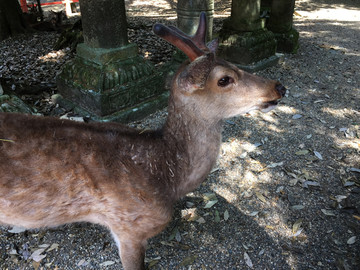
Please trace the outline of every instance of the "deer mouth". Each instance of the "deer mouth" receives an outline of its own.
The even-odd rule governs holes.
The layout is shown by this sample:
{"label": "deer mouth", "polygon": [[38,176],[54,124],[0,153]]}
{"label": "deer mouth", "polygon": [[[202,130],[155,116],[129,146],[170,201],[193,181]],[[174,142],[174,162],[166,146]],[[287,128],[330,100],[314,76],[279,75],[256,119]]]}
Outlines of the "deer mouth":
{"label": "deer mouth", "polygon": [[278,101],[276,100],[268,102],[267,102],[261,105],[259,109],[261,112],[265,113],[270,111],[276,107],[278,103]]}

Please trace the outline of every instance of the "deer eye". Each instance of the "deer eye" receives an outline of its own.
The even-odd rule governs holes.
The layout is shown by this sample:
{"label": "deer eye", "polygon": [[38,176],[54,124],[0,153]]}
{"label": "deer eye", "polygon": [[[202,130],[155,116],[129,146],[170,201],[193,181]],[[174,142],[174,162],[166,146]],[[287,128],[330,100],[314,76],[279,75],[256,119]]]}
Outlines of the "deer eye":
{"label": "deer eye", "polygon": [[232,78],[228,76],[225,76],[221,78],[218,82],[218,86],[223,87],[224,87],[234,82],[233,78]]}

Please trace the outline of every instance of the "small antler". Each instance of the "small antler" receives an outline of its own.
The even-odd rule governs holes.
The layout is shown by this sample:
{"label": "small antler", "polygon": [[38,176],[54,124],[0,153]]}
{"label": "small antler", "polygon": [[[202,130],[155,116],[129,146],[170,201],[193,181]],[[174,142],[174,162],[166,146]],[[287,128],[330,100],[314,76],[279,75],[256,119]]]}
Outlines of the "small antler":
{"label": "small antler", "polygon": [[161,24],[155,24],[153,28],[154,33],[175,46],[182,51],[189,57],[190,61],[192,61],[201,56],[205,54],[205,52],[209,50],[205,42],[207,26],[206,21],[206,16],[205,12],[201,12],[200,17],[199,24],[196,32],[194,36],[189,36],[177,28],[172,26],[167,27]]}

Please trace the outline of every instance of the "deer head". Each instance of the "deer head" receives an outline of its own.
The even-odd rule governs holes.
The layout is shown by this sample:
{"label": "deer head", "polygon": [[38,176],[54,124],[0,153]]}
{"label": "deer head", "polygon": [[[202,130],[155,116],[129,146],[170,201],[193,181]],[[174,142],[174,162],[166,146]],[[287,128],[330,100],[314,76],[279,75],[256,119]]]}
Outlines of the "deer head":
{"label": "deer head", "polygon": [[161,37],[185,53],[189,59],[180,69],[175,76],[171,93],[170,104],[172,99],[177,100],[175,104],[181,104],[191,109],[205,120],[212,120],[218,121],[222,119],[231,117],[257,109],[261,110],[265,112],[273,108],[281,98],[285,95],[286,90],[279,82],[264,79],[246,72],[238,68],[232,64],[216,57],[215,52],[218,45],[217,39],[206,44],[206,17],[204,11],[200,16],[200,20],[198,28],[194,36],[189,36],[178,29],[174,27],[167,27],[161,24],[155,24],[153,28],[154,33]]}

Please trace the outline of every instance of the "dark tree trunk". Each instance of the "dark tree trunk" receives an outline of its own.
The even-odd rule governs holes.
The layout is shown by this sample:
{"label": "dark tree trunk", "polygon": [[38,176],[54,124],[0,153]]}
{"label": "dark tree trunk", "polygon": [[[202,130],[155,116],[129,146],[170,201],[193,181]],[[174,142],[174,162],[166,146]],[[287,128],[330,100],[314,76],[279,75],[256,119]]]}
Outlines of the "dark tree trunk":
{"label": "dark tree trunk", "polygon": [[24,33],[26,30],[26,25],[22,15],[22,12],[18,0],[1,0],[0,3],[0,41],[10,36],[17,34]]}

